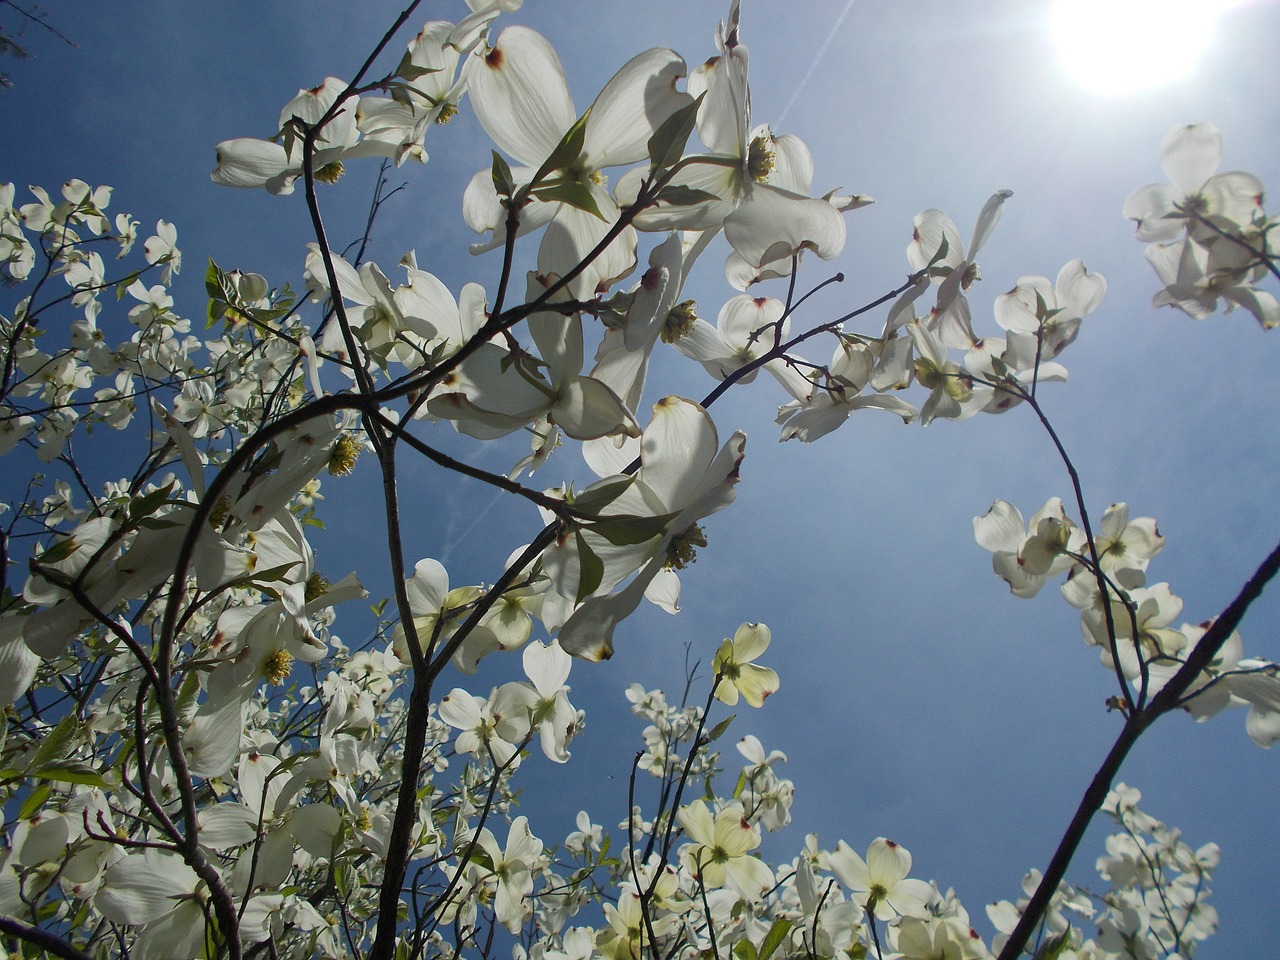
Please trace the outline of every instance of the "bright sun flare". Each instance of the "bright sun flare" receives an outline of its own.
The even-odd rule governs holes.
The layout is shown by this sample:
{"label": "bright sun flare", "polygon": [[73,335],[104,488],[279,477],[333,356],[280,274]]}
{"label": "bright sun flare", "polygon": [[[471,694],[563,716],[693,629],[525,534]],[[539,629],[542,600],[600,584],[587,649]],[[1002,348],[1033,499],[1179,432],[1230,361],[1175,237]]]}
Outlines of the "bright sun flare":
{"label": "bright sun flare", "polygon": [[1099,94],[1120,95],[1173,82],[1190,74],[1212,38],[1217,19],[1227,9],[1240,0],[1055,0],[1052,15],[1052,28],[1060,59],[1075,82]]}

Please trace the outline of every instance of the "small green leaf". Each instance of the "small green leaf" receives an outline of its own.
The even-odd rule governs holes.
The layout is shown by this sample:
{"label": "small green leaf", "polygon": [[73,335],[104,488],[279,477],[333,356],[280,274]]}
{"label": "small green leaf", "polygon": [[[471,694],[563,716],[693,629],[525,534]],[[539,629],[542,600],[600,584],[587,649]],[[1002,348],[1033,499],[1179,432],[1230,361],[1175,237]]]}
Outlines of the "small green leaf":
{"label": "small green leaf", "polygon": [[599,209],[594,196],[586,185],[576,180],[568,180],[538,187],[530,191],[532,195],[545,202],[560,202],[585,211],[603,221],[608,222]]}
{"label": "small green leaf", "polygon": [[679,161],[695,125],[698,110],[706,93],[675,112],[662,122],[649,139],[647,145],[653,171],[667,168]]}
{"label": "small green leaf", "polygon": [[949,243],[944,235],[937,251],[927,265],[927,268],[932,268],[943,259],[946,257],[949,251]]}
{"label": "small green leaf", "polygon": [[85,763],[73,761],[61,761],[28,773],[31,778],[47,781],[70,783],[110,789],[113,785],[102,777],[93,767]]}
{"label": "small green leaf", "polygon": [[218,299],[222,297],[223,293],[223,273],[214,260],[210,258],[205,277],[205,285],[208,296],[212,299]]}
{"label": "small green leaf", "polygon": [[440,68],[426,67],[410,64],[406,66],[402,65],[397,72],[399,76],[410,83],[424,76],[440,72]]}
{"label": "small green leaf", "polygon": [[759,951],[759,960],[768,960],[783,942],[794,924],[794,920],[785,918],[778,918],[772,925],[762,941]]}
{"label": "small green leaf", "polygon": [[713,742],[719,739],[727,730],[737,715],[730,715],[715,726],[710,732],[705,735],[707,742]]}
{"label": "small green leaf", "polygon": [[509,165],[496,151],[492,151],[492,164],[491,175],[494,187],[499,196],[511,197],[515,190],[515,183]]}
{"label": "small green leaf", "polygon": [[28,770],[38,769],[48,766],[65,755],[67,751],[64,749],[72,737],[78,725],[78,720],[74,713],[68,713],[43,739],[31,760]]}
{"label": "small green leaf", "polygon": [[592,551],[590,547],[581,536],[575,536],[577,547],[580,568],[579,583],[576,598],[576,602],[580,603],[593,594],[603,581],[604,567],[603,561]]}
{"label": "small green leaf", "polygon": [[720,199],[717,195],[710,192],[681,185],[668,185],[658,194],[657,201],[673,206],[688,206],[708,201],[714,201]]}
{"label": "small green leaf", "polygon": [[245,582],[260,584],[272,583],[284,580],[289,571],[297,566],[297,561],[275,566],[261,571],[256,571],[244,578]]}
{"label": "small green leaf", "polygon": [[602,481],[571,500],[571,505],[575,512],[582,516],[597,517],[602,509],[615,500],[634,482],[634,476],[624,476]]}
{"label": "small green leaf", "polygon": [[530,182],[530,186],[535,186],[551,174],[559,170],[566,169],[577,161],[582,153],[585,140],[585,128],[590,112],[589,108],[567,131],[560,142],[540,168]]}
{"label": "small green leaf", "polygon": [[675,513],[657,516],[618,515],[606,517],[591,525],[589,529],[615,545],[632,545],[642,543],[661,535],[670,521],[677,515]]}
{"label": "small green leaf", "polygon": [[37,813],[51,792],[51,788],[46,784],[39,784],[32,792],[23,803],[18,813],[18,820],[28,820]]}
{"label": "small green leaf", "polygon": [[1066,930],[1061,934],[1043,942],[1035,954],[1034,960],[1058,960],[1070,948],[1070,930]]}
{"label": "small green leaf", "polygon": [[128,289],[140,276],[140,272],[134,272],[122,278],[115,283],[115,292],[117,301],[121,300],[127,295]]}
{"label": "small green leaf", "polygon": [[39,566],[53,564],[68,559],[79,549],[80,545],[73,535],[69,535],[49,547],[32,560],[33,564]]}
{"label": "small green leaf", "polygon": [[758,955],[755,947],[749,940],[744,938],[736,943],[733,949],[733,953],[737,960],[758,960]]}
{"label": "small green leaf", "polygon": [[186,712],[194,713],[197,699],[201,689],[199,674],[194,670],[188,672],[181,683],[175,705],[180,714],[190,715]]}
{"label": "small green leaf", "polygon": [[159,488],[144,496],[131,501],[129,507],[129,515],[131,519],[136,519],[149,516],[154,513],[166,502],[176,483],[176,479],[163,487]]}
{"label": "small green leaf", "polygon": [[1036,314],[1037,318],[1042,324],[1049,317],[1049,309],[1040,291],[1036,289]]}

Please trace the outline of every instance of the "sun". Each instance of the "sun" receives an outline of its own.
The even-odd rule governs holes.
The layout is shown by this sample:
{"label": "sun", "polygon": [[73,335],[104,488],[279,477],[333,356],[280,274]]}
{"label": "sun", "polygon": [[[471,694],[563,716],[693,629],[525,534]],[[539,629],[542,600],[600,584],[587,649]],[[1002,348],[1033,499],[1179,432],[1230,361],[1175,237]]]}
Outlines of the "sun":
{"label": "sun", "polygon": [[1218,17],[1240,0],[1054,0],[1051,16],[1051,28],[1063,67],[1077,84],[1102,95],[1122,95],[1176,82],[1191,74],[1211,41]]}

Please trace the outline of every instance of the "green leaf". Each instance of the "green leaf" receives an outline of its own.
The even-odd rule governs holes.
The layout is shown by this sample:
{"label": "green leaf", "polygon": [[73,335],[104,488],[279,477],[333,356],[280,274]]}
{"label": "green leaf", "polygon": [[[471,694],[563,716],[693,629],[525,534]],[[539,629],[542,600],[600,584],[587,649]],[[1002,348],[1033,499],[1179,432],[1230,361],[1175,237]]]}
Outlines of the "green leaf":
{"label": "green leaf", "polygon": [[720,199],[717,195],[710,192],[681,185],[668,185],[657,196],[657,201],[673,206],[687,206],[708,201],[714,201]]}
{"label": "green leaf", "polygon": [[136,271],[115,282],[115,293],[117,301],[121,300],[127,295],[128,289],[140,276],[140,272]]}
{"label": "green leaf", "polygon": [[530,182],[530,187],[534,187],[555,171],[566,169],[577,161],[582,153],[585,140],[585,126],[590,113],[589,108],[567,131],[560,142],[536,173]]}
{"label": "green leaf", "polygon": [[129,515],[131,519],[136,519],[149,516],[154,513],[166,502],[176,483],[176,479],[165,486],[157,489],[142,497],[131,500],[129,507]]}
{"label": "green leaf", "polygon": [[1036,289],[1036,315],[1038,320],[1043,324],[1049,315],[1049,309],[1040,291]]}
{"label": "green leaf", "polygon": [[37,813],[51,792],[51,788],[46,784],[39,784],[32,792],[23,803],[18,813],[18,820],[28,820]]}
{"label": "green leaf", "polygon": [[608,222],[599,209],[593,194],[585,184],[576,180],[567,180],[538,187],[530,191],[532,195],[545,202],[561,202],[592,214],[604,222]]}
{"label": "green leaf", "polygon": [[188,672],[181,683],[175,705],[180,714],[186,715],[189,710],[192,714],[196,708],[196,702],[201,689],[199,674],[193,670]]}
{"label": "green leaf", "polygon": [[1058,960],[1066,952],[1070,945],[1070,930],[1066,930],[1059,935],[1043,942],[1035,954],[1034,960]]}
{"label": "green leaf", "polygon": [[440,68],[418,66],[418,65],[409,64],[400,68],[397,72],[399,76],[410,83],[422,77],[435,73],[440,72]]}
{"label": "green leaf", "polygon": [[705,92],[695,100],[670,115],[655,131],[648,141],[648,151],[651,161],[651,170],[655,172],[668,167],[679,161],[695,125],[698,110],[705,96]]}
{"label": "green leaf", "polygon": [[60,540],[34,558],[32,562],[37,566],[53,564],[68,559],[80,548],[80,544],[75,539],[74,535],[69,535]]}
{"label": "green leaf", "polygon": [[934,255],[927,265],[927,269],[933,267],[939,262],[946,257],[949,251],[949,243],[944,235],[938,250]]}
{"label": "green leaf", "polygon": [[604,571],[603,561],[595,554],[581,536],[576,536],[580,573],[576,602],[580,603],[593,594],[602,582]]}
{"label": "green leaf", "polygon": [[658,516],[618,515],[606,517],[591,525],[589,529],[615,545],[631,545],[643,543],[662,534],[668,524],[677,514],[667,514]]}
{"label": "green leaf", "polygon": [[61,761],[27,774],[32,778],[41,780],[84,785],[109,789],[114,786],[91,766],[85,763],[74,761]]}
{"label": "green leaf", "polygon": [[778,918],[772,925],[762,941],[759,951],[759,960],[768,960],[783,942],[794,924],[794,920],[785,918]]}
{"label": "green leaf", "polygon": [[758,955],[755,947],[749,940],[744,938],[735,944],[733,950],[734,956],[740,960],[758,960]]}
{"label": "green leaf", "polygon": [[223,272],[212,258],[209,258],[209,264],[205,276],[205,285],[208,296],[212,299],[217,299],[223,296]]}
{"label": "green leaf", "polygon": [[492,162],[491,177],[496,191],[500,196],[511,197],[515,191],[514,179],[508,164],[496,151],[492,151]]}
{"label": "green leaf", "polygon": [[715,726],[706,736],[707,742],[713,742],[719,739],[727,730],[737,715],[730,715]]}
{"label": "green leaf", "polygon": [[29,770],[39,769],[50,765],[65,756],[66,752],[65,748],[78,727],[78,720],[74,713],[68,713],[43,739],[31,760],[28,767]]}
{"label": "green leaf", "polygon": [[634,476],[623,476],[616,478],[602,481],[573,499],[570,504],[576,513],[583,516],[598,517],[600,511],[619,497],[634,481]]}

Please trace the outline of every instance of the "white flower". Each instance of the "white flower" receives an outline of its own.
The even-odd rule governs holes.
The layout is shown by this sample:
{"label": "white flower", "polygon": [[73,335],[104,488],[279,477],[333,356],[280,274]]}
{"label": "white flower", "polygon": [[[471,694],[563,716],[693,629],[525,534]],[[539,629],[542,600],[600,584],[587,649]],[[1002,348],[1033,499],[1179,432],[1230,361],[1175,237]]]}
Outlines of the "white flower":
{"label": "white flower", "polygon": [[888,921],[900,916],[927,917],[927,905],[934,895],[933,887],[925,881],[908,878],[912,861],[909,851],[892,841],[879,837],[871,843],[865,861],[841,840],[829,857],[830,865],[855,901],[881,921]]}

